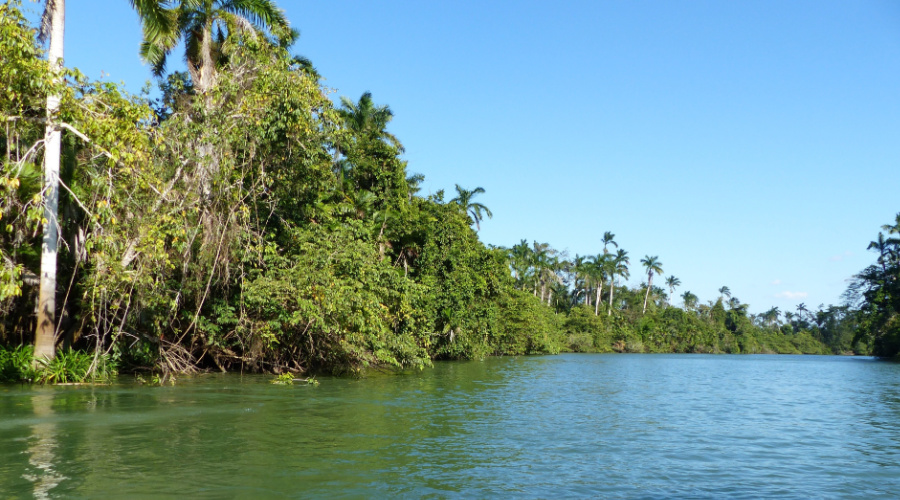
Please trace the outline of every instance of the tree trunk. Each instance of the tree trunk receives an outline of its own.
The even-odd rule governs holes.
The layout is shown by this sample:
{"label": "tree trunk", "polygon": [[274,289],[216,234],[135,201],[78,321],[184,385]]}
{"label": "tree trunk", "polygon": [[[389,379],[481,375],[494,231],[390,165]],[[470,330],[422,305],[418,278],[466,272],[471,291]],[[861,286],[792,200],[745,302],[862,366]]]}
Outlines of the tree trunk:
{"label": "tree trunk", "polygon": [[[49,360],[55,358],[56,329],[55,309],[58,233],[59,228],[58,213],[58,198],[61,140],[61,130],[57,123],[60,100],[60,96],[56,94],[47,96],[47,119],[45,131],[44,174],[44,214],[41,265],[41,273],[34,350],[34,360],[43,359]],[[53,76],[53,83],[57,85],[60,81],[61,64],[63,57],[64,40],[65,4],[64,0],[49,1],[47,7],[50,11],[51,26],[48,59]]]}
{"label": "tree trunk", "polygon": [[613,299],[615,284],[615,280],[613,276],[613,279],[611,283],[610,293],[609,304],[608,312],[608,316],[611,316],[611,311],[613,303]]}
{"label": "tree trunk", "polygon": [[199,79],[195,83],[198,93],[204,94],[215,85],[215,64],[212,57],[212,47],[211,43],[212,33],[212,26],[211,22],[205,28],[203,34],[203,39],[201,43],[201,52],[200,56],[201,60],[197,62],[198,67]]}
{"label": "tree trunk", "polygon": [[642,314],[645,314],[646,310],[647,303],[649,296],[650,291],[652,287],[652,273],[649,273],[648,278],[648,286],[647,291],[645,297]]}
{"label": "tree trunk", "polygon": [[595,316],[599,315],[599,305],[601,301],[602,289],[602,280],[599,285],[596,290],[597,290],[595,306]]}

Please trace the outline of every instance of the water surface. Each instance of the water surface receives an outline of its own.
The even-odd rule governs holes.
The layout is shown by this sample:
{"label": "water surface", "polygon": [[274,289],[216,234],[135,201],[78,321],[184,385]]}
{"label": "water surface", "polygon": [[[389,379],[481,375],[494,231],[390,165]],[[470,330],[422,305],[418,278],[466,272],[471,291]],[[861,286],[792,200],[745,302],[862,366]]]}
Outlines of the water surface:
{"label": "water surface", "polygon": [[4,498],[146,498],[189,495],[196,498],[422,497],[479,498],[487,497],[726,498],[894,497],[900,489],[900,365],[861,358],[802,356],[649,355],[563,355],[446,363],[409,375],[355,379],[321,378],[319,387],[270,385],[264,376],[212,375],[181,379],[175,387],[151,387],[122,384],[106,387],[0,387],[0,490]]}

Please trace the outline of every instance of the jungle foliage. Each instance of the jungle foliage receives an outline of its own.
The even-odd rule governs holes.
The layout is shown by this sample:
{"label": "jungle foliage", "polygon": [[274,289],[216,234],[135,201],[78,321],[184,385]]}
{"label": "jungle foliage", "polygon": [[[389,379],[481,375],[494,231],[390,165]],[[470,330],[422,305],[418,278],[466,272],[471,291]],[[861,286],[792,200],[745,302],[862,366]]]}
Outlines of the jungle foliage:
{"label": "jungle foliage", "polygon": [[[375,104],[370,93],[334,104],[308,61],[290,56],[286,35],[235,29],[215,41],[215,59],[204,60],[205,85],[196,86],[197,71],[169,74],[161,84],[160,100],[131,95],[112,83],[90,81],[68,68],[62,82],[54,85],[35,35],[13,1],[0,5],[0,118],[4,122],[0,179],[0,343],[8,346],[0,371],[13,375],[33,337],[41,250],[42,203],[41,162],[45,97],[51,90],[62,95],[63,163],[61,170],[57,332],[59,353],[75,348],[94,355],[87,371],[148,367],[165,374],[207,369],[285,372],[353,372],[371,366],[421,369],[433,360],[578,351],[603,352],[867,352],[871,343],[879,353],[897,349],[896,292],[896,256],[860,275],[857,290],[867,301],[864,315],[840,307],[785,319],[748,315],[746,305],[722,297],[703,306],[687,291],[682,309],[671,304],[664,290],[652,284],[653,273],[662,274],[662,263],[648,255],[649,285],[632,290],[617,283],[629,276],[627,252],[617,248],[611,232],[603,236],[604,250],[595,257],[568,259],[545,244],[523,242],[510,248],[490,248],[478,241],[477,230],[489,208],[472,200],[484,190],[456,187],[459,196],[446,202],[442,191],[424,198],[417,193],[422,176],[409,173],[400,141],[385,129],[393,117],[389,107]],[[878,335],[855,339],[850,317]],[[681,281],[669,277],[670,294]],[[64,354],[66,364],[84,363]],[[72,378],[62,367],[57,378]]]}

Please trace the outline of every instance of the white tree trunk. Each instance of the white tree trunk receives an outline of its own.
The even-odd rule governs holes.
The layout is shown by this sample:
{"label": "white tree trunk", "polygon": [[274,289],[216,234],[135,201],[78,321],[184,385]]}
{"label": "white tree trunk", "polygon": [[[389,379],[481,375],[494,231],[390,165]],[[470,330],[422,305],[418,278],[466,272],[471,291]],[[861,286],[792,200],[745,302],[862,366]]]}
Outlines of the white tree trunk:
{"label": "white tree trunk", "polygon": [[645,295],[645,300],[644,302],[642,314],[645,314],[646,310],[647,303],[649,296],[650,291],[652,287],[652,271],[648,276],[648,286],[647,291]]}
{"label": "white tree trunk", "polygon": [[599,306],[601,302],[602,286],[602,281],[600,281],[598,286],[596,289],[595,315],[596,317],[599,313]]}
{"label": "white tree trunk", "polygon": [[611,311],[613,303],[613,299],[615,284],[615,277],[614,275],[611,284],[609,301],[608,316],[611,316]]}
{"label": "white tree trunk", "polygon": [[[58,213],[58,198],[61,140],[61,130],[58,124],[58,114],[60,103],[60,95],[47,95],[47,119],[45,133],[44,174],[44,216],[40,282],[34,355],[35,361],[43,358],[48,360],[55,358],[56,329],[55,309],[58,233],[59,226]],[[48,1],[47,7],[50,11],[51,27],[48,59],[51,69],[54,73],[54,83],[59,83],[63,51],[65,15],[65,0]]]}

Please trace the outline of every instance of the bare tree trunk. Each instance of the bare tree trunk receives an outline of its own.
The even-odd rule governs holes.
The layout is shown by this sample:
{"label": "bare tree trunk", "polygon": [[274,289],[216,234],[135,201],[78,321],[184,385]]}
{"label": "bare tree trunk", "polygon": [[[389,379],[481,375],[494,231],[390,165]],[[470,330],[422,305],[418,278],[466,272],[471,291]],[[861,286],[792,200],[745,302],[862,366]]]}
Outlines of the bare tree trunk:
{"label": "bare tree trunk", "polygon": [[[58,198],[61,140],[61,130],[57,122],[61,96],[53,94],[47,96],[47,119],[45,131],[44,174],[44,215],[40,282],[34,352],[34,360],[45,359],[49,360],[55,357],[56,330],[55,311],[55,300],[57,273],[57,253],[59,224],[58,215]],[[64,44],[65,0],[52,0],[47,3],[51,22],[48,59],[53,76],[54,85],[59,83]]]}
{"label": "bare tree trunk", "polygon": [[599,313],[599,305],[601,301],[602,287],[602,280],[596,290],[595,315],[596,317]]}
{"label": "bare tree trunk", "polygon": [[647,291],[645,295],[645,301],[644,301],[642,314],[645,314],[650,291],[652,287],[652,274],[651,272],[648,276],[648,286]]}

